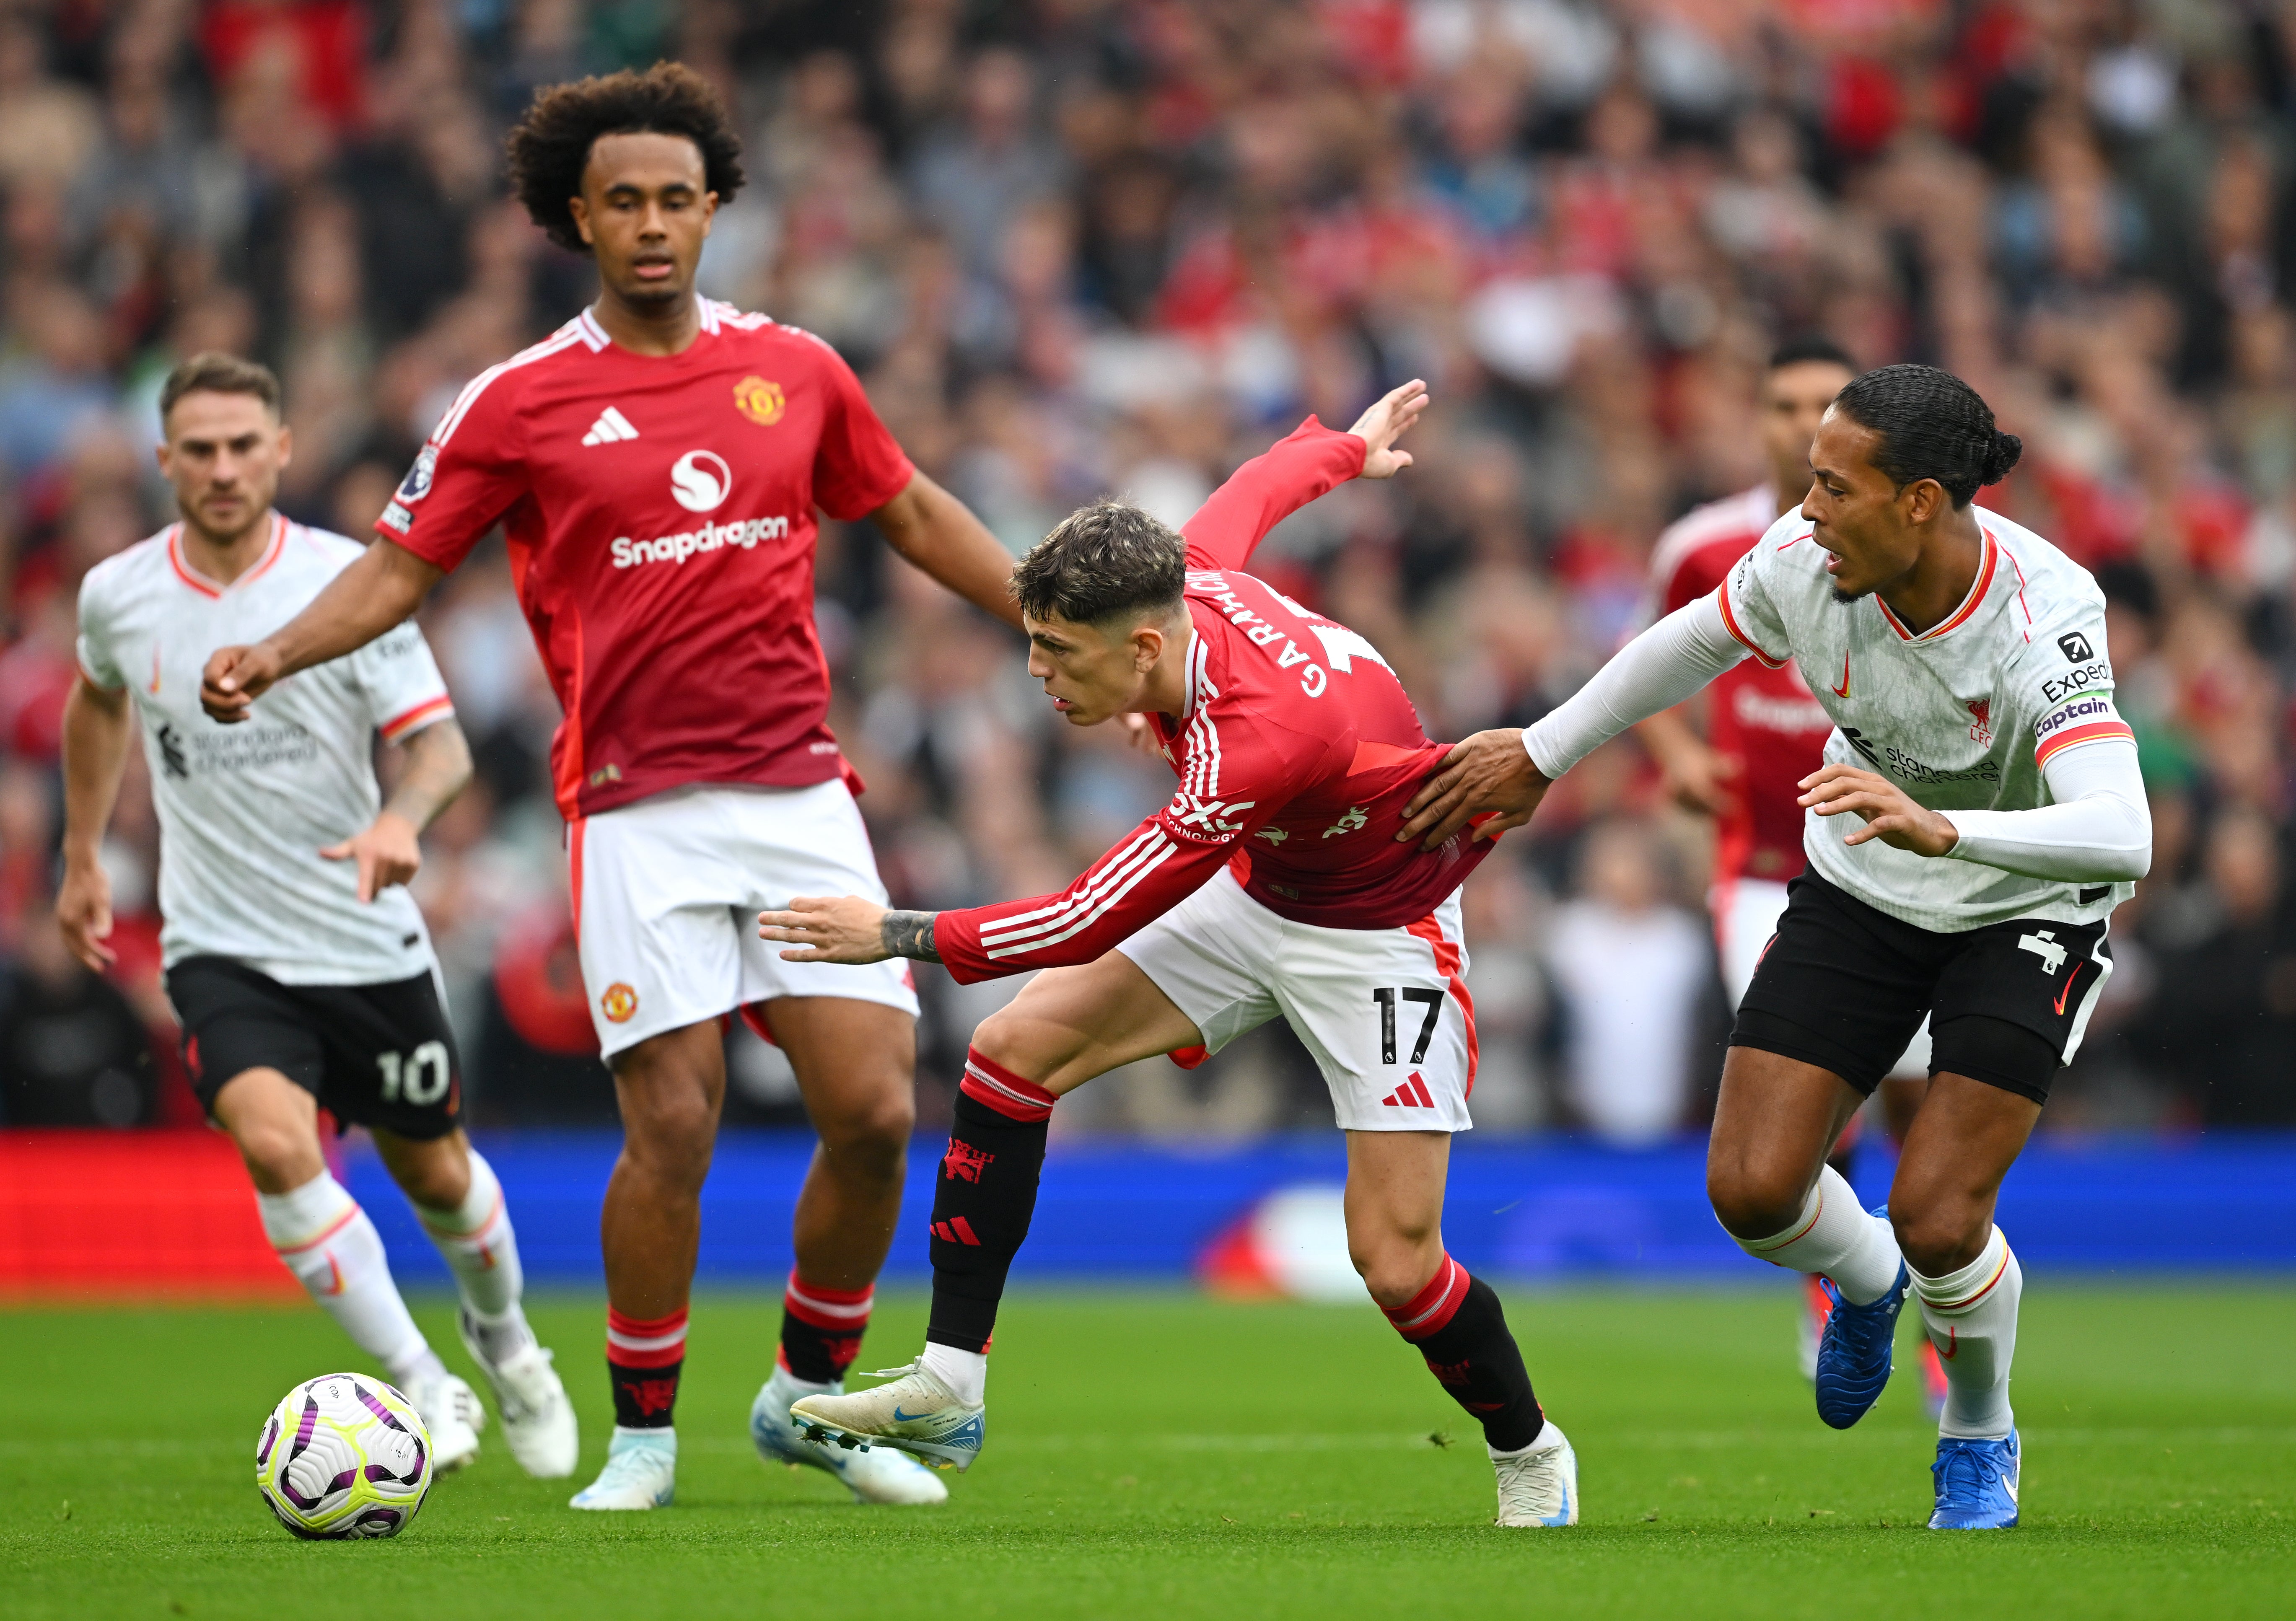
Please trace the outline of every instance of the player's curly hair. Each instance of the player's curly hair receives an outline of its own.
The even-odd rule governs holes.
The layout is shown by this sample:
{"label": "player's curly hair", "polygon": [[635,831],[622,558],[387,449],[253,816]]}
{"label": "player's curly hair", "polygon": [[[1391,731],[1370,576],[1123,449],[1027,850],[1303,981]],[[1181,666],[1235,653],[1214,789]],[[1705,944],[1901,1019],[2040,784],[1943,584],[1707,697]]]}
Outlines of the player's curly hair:
{"label": "player's curly hair", "polygon": [[744,184],[739,137],[718,93],[703,77],[680,63],[660,61],[644,72],[627,70],[541,88],[506,141],[508,168],[513,190],[535,224],[556,244],[578,253],[589,252],[573,219],[569,201],[581,192],[582,177],[594,141],[606,135],[648,132],[681,135],[693,142],[703,160],[706,187],[728,202]]}
{"label": "player's curly hair", "polygon": [[1135,619],[1177,611],[1185,599],[1185,544],[1178,535],[1140,508],[1104,498],[1078,510],[1058,525],[1021,560],[1011,582],[1016,601],[1028,618],[1103,626],[1128,617]]}
{"label": "player's curly hair", "polygon": [[1993,412],[1970,385],[1939,367],[1898,363],[1857,376],[1835,398],[1834,408],[1880,436],[1872,463],[1900,487],[1923,479],[1933,479],[1944,488],[1956,510],[1967,506],[1980,487],[1999,482],[2021,459],[2021,439],[1996,429]]}

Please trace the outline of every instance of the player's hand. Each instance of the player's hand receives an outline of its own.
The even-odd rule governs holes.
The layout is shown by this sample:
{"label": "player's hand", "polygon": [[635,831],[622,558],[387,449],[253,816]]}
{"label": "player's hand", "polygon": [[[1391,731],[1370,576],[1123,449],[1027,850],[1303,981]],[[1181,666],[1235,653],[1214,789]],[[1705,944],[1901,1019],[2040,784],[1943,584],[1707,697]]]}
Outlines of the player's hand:
{"label": "player's hand", "polygon": [[235,724],[245,719],[252,702],[280,678],[282,659],[264,643],[251,646],[228,646],[215,651],[203,669],[201,694],[202,707],[210,717],[222,724]]}
{"label": "player's hand", "polygon": [[1797,803],[1825,817],[1852,812],[1864,819],[1864,824],[1843,839],[1844,845],[1854,846],[1877,839],[1892,847],[1932,858],[1948,854],[1959,840],[1958,831],[1946,816],[1919,805],[1896,785],[1879,774],[1833,762],[1800,781],[1803,792]]}
{"label": "player's hand", "polygon": [[55,905],[55,913],[63,937],[74,956],[99,975],[117,961],[115,953],[103,944],[112,932],[113,923],[109,879],[99,862],[68,862]]}
{"label": "player's hand", "polygon": [[761,912],[758,915],[758,937],[803,948],[780,952],[782,960],[862,965],[883,961],[894,954],[886,948],[882,926],[889,908],[861,897],[849,896],[839,897],[794,897],[786,910]]}
{"label": "player's hand", "polygon": [[1552,782],[1530,760],[1521,729],[1504,728],[1481,732],[1457,744],[1406,806],[1398,840],[1421,839],[1423,850],[1434,851],[1472,821],[1474,840],[1490,838],[1528,822]]}
{"label": "player's hand", "polygon": [[386,808],[369,827],[349,839],[321,849],[320,854],[329,860],[355,860],[357,864],[359,902],[369,903],[386,888],[406,883],[419,872],[422,861],[418,832],[410,821]]}
{"label": "player's hand", "polygon": [[1365,412],[1349,430],[1365,441],[1367,448],[1361,478],[1381,480],[1414,463],[1410,454],[1391,448],[1394,441],[1416,421],[1431,401],[1426,382],[1416,378],[1390,391]]}
{"label": "player's hand", "polygon": [[1738,773],[1738,764],[1731,756],[1701,743],[1694,743],[1670,755],[1661,765],[1663,789],[1675,802],[1688,811],[1718,817],[1731,808],[1734,796],[1728,783]]}

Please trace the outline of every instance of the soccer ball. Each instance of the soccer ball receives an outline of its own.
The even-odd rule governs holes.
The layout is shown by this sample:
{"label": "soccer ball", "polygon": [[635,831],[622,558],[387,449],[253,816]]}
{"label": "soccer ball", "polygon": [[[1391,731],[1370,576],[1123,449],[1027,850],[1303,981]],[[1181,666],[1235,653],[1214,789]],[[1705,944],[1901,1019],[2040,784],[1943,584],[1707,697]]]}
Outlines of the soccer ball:
{"label": "soccer ball", "polygon": [[297,1536],[312,1540],[394,1537],[412,1521],[424,1501],[432,1480],[430,1438],[420,1415],[404,1394],[380,1380],[348,1372],[318,1377],[291,1388],[268,1418],[260,1435],[256,1457],[258,1490],[280,1523]]}

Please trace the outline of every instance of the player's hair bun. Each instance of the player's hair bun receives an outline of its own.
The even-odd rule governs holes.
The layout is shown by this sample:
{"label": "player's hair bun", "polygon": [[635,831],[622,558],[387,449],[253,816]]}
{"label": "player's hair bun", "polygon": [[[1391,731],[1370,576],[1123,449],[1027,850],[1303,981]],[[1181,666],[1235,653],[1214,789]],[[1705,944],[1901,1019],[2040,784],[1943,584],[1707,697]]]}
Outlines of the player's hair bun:
{"label": "player's hair bun", "polygon": [[2020,437],[1996,429],[1992,436],[1992,443],[1983,463],[1981,484],[1989,486],[2000,482],[2018,463],[2021,455],[2022,445]]}

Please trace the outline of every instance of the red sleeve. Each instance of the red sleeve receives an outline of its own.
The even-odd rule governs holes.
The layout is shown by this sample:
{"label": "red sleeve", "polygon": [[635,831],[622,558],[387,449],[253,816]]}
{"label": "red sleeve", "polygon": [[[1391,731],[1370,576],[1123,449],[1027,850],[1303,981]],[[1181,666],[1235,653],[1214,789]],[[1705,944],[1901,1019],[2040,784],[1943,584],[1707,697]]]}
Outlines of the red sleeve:
{"label": "red sleeve", "polygon": [[498,379],[499,367],[473,380],[441,420],[374,526],[376,533],[443,569],[452,570],[527,491],[523,431],[508,387]]}
{"label": "red sleeve", "polygon": [[1312,414],[1292,435],[1244,464],[1207,500],[1184,528],[1188,567],[1199,569],[1241,569],[1267,532],[1291,514],[1362,471],[1367,443],[1354,434],[1325,429]]}
{"label": "red sleeve", "polygon": [[1281,749],[1258,727],[1232,721],[1219,727],[1204,767],[1191,760],[1176,797],[1060,893],[937,915],[934,941],[942,961],[960,983],[1095,960],[1210,880],[1288,799],[1289,766]]}
{"label": "red sleeve", "polygon": [[1718,545],[1696,545],[1684,549],[1659,585],[1660,603],[1658,613],[1660,618],[1706,596],[1720,585],[1738,555]]}
{"label": "red sleeve", "polygon": [[831,347],[816,338],[824,397],[824,418],[813,469],[813,493],[816,503],[832,518],[849,522],[882,507],[907,487],[916,470],[875,412],[854,372]]}

